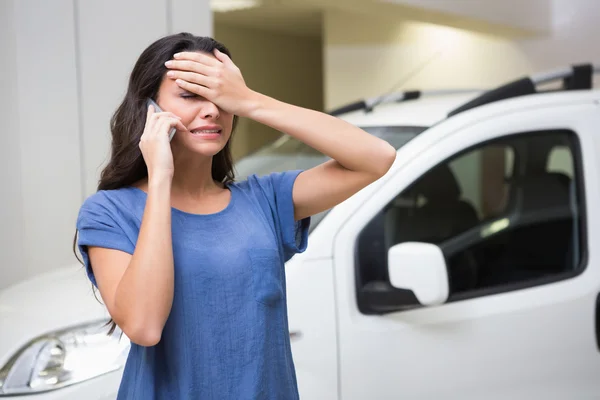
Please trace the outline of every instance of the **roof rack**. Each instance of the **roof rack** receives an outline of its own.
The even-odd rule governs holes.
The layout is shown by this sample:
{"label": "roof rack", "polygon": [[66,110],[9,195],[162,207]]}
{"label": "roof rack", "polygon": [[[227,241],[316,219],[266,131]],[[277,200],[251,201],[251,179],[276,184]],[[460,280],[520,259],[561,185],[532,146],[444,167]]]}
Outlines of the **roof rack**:
{"label": "roof rack", "polygon": [[329,114],[335,116],[354,111],[366,110],[364,112],[369,112],[373,111],[374,107],[381,104],[398,103],[416,99],[427,96],[450,94],[457,94],[479,92],[483,90],[479,89],[448,89],[446,90],[434,90],[408,91],[396,92],[389,94],[357,101],[337,108],[329,112]]}
{"label": "roof rack", "polygon": [[506,99],[537,93],[542,93],[545,91],[538,91],[536,86],[545,83],[562,80],[562,90],[566,91],[571,90],[581,90],[592,89],[593,85],[593,77],[594,73],[600,73],[600,65],[595,66],[591,64],[580,64],[553,71],[534,75],[516,80],[486,92],[474,99],[448,113],[449,117],[479,106]]}

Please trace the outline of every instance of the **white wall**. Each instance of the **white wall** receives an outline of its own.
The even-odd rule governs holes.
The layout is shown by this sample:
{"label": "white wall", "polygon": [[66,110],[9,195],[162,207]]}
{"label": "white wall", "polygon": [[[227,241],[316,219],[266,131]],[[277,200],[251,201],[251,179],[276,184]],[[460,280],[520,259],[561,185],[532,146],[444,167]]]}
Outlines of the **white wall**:
{"label": "white wall", "polygon": [[108,159],[110,142],[109,127],[109,120],[125,92],[130,71],[142,50],[152,42],[162,36],[171,33],[185,31],[200,35],[212,35],[212,15],[207,0],[117,0],[89,1],[79,0],[78,13],[80,79],[81,83],[81,130],[83,138],[83,147],[85,193],[90,194],[95,191],[101,168]]}
{"label": "white wall", "polygon": [[600,2],[593,0],[552,0],[552,31],[547,34],[526,38],[508,38],[418,22],[398,21],[385,16],[377,17],[358,15],[340,11],[326,12],[324,26],[325,104],[329,109],[367,96],[378,96],[398,84],[397,89],[463,88],[495,86],[523,75],[582,62],[600,63],[600,27],[596,19],[600,14]]}
{"label": "white wall", "polygon": [[109,153],[109,119],[124,93],[129,73],[137,57],[146,46],[161,36],[183,30],[202,35],[212,35],[212,14],[207,0],[110,0],[96,1],[74,0],[1,0],[0,5],[0,50],[3,55],[3,70],[0,77],[2,91],[0,117],[2,129],[0,148],[0,178],[3,186],[0,201],[0,237],[2,244],[0,255],[0,289],[31,275],[76,262],[71,249],[77,212],[83,199],[95,191],[101,167]]}
{"label": "white wall", "polygon": [[3,54],[0,73],[0,90],[2,94],[0,98],[0,181],[2,185],[0,201],[0,287],[5,286],[8,282],[15,281],[25,276],[25,255],[23,243],[24,238],[21,175],[21,146],[19,136],[18,97],[17,71],[16,46],[15,22],[12,17],[14,13],[13,3],[8,1],[0,1],[0,50]]}
{"label": "white wall", "polygon": [[458,17],[464,17],[473,18],[493,24],[507,25],[531,31],[545,31],[549,29],[551,24],[551,6],[552,0],[506,0],[498,1],[494,0],[490,1],[456,0],[379,0],[385,2],[411,6],[428,10],[437,11]]}

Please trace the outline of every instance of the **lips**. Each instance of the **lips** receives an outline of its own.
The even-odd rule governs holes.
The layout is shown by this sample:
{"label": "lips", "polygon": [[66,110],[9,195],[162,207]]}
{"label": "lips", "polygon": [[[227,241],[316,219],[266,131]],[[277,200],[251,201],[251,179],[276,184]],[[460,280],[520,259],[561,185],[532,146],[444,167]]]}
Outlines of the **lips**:
{"label": "lips", "polygon": [[212,135],[219,134],[222,132],[222,128],[220,126],[214,125],[209,125],[211,126],[207,126],[197,127],[189,130],[192,134],[197,135]]}

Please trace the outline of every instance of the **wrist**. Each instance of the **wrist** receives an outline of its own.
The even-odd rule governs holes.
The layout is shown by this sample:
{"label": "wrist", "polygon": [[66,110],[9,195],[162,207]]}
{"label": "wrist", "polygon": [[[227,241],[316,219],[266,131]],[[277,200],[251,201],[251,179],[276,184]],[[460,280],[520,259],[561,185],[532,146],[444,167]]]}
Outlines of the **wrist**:
{"label": "wrist", "polygon": [[172,182],[173,177],[173,173],[169,171],[161,171],[159,172],[149,173],[148,178],[148,184],[149,190],[155,190],[166,189],[170,190]]}
{"label": "wrist", "polygon": [[268,100],[268,97],[260,93],[250,90],[249,96],[245,102],[244,106],[238,114],[240,117],[244,117],[254,119],[261,109],[263,109]]}

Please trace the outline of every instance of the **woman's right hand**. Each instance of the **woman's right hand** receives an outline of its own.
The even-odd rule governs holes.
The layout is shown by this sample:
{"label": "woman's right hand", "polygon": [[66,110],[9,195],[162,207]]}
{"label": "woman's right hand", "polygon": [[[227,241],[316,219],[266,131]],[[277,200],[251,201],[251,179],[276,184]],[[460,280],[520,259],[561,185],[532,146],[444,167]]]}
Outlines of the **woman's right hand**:
{"label": "woman's right hand", "polygon": [[174,166],[172,153],[169,138],[169,132],[172,127],[176,127],[179,130],[187,130],[181,122],[179,117],[172,113],[168,112],[155,112],[155,108],[151,105],[148,107],[145,128],[140,140],[139,146],[148,169],[148,178],[151,179],[155,176],[172,178],[174,173]]}

